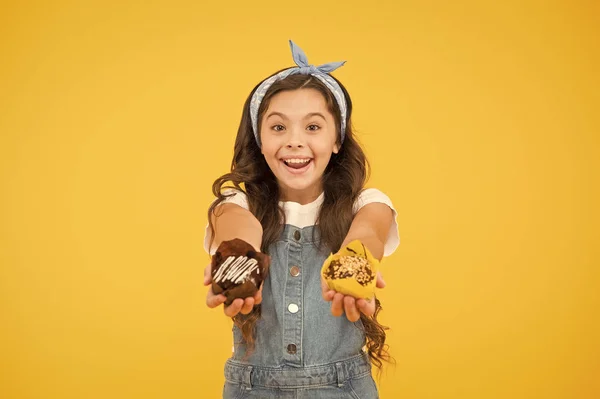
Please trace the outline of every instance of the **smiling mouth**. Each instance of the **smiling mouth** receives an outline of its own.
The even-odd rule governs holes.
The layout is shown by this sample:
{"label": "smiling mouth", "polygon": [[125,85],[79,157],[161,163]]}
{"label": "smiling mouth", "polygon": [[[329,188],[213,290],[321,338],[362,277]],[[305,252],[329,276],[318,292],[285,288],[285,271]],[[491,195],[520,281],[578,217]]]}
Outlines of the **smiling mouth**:
{"label": "smiling mouth", "polygon": [[312,162],[312,158],[295,158],[293,159],[282,159],[282,162],[290,169],[297,171],[301,171],[304,169],[308,167],[308,165]]}

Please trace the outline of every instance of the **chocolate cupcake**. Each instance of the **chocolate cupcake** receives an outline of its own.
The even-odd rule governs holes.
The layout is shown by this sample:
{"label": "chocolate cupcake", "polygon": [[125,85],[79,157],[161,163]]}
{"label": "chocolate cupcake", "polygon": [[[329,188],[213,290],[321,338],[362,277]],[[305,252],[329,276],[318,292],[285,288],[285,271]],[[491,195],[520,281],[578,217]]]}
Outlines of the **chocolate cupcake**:
{"label": "chocolate cupcake", "polygon": [[215,294],[221,294],[225,295],[227,299],[225,303],[226,306],[230,305],[235,298],[245,298],[254,296],[261,286],[267,274],[270,263],[270,256],[256,251],[249,243],[237,238],[229,241],[224,241],[220,244],[212,258],[211,268],[212,282],[212,289]]}

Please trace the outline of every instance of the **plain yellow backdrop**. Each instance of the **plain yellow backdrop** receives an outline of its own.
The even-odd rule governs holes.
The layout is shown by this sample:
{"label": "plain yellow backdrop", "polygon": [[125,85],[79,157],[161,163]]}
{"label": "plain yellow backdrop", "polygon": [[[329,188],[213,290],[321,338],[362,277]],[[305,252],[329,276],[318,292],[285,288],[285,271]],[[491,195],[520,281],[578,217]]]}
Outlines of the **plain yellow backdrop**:
{"label": "plain yellow backdrop", "polygon": [[355,104],[355,126],[374,168],[369,184],[386,192],[397,206],[402,244],[382,265],[388,287],[379,294],[384,304],[383,321],[392,327],[388,339],[398,366],[387,369],[380,384],[381,398],[435,399],[440,398],[480,399],[533,398],[590,399],[600,397],[599,259],[599,69],[600,8],[597,1],[545,1],[472,2],[420,1],[322,2],[256,1],[220,2],[158,1],[95,1],[1,2],[0,21],[0,394],[3,399],[219,398],[223,381],[222,367],[231,350],[231,322],[219,311],[205,308],[201,273],[209,258],[201,248],[212,181],[228,168],[243,102],[253,86],[270,73],[292,64],[287,39],[300,44],[313,64],[348,60],[335,74],[348,88]]}

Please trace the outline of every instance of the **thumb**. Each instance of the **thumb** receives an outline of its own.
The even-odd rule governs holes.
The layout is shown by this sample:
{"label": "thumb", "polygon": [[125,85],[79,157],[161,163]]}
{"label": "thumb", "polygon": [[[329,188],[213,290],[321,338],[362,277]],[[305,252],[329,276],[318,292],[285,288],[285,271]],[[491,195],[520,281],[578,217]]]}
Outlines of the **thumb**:
{"label": "thumb", "polygon": [[327,283],[323,277],[321,275],[321,284],[322,292],[324,293],[330,290]]}
{"label": "thumb", "polygon": [[209,264],[205,267],[204,274],[204,282],[203,280],[204,285],[208,285],[211,284],[212,280],[211,273],[211,264]]}
{"label": "thumb", "polygon": [[321,280],[322,296],[325,301],[332,301],[335,294],[335,291],[329,287],[327,283],[323,277],[321,275]]}
{"label": "thumb", "polygon": [[376,286],[378,288],[383,288],[387,285],[386,284],[382,276],[381,272],[378,271],[377,275]]}

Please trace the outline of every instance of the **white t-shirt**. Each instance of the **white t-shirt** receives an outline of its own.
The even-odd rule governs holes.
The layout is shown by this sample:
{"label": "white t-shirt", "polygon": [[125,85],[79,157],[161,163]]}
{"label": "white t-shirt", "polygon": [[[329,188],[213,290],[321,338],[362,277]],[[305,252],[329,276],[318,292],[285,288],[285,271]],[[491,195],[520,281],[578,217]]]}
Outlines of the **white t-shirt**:
{"label": "white t-shirt", "polygon": [[[370,203],[383,203],[389,206],[393,212],[394,220],[390,228],[384,248],[384,257],[391,255],[396,249],[400,242],[397,221],[397,213],[389,197],[382,192],[373,188],[362,190],[354,204],[353,209],[354,215],[364,206]],[[292,225],[298,228],[302,228],[312,226],[316,224],[317,216],[324,199],[324,192],[316,200],[310,203],[303,205],[296,202],[278,202],[284,211],[286,219],[286,224]],[[223,192],[224,194],[235,193],[226,199],[220,204],[233,203],[249,211],[247,199],[245,194],[236,190],[230,189]],[[216,248],[214,247],[209,252],[208,247],[212,236],[212,232],[208,223],[205,230],[204,249],[211,254],[215,254]]]}

